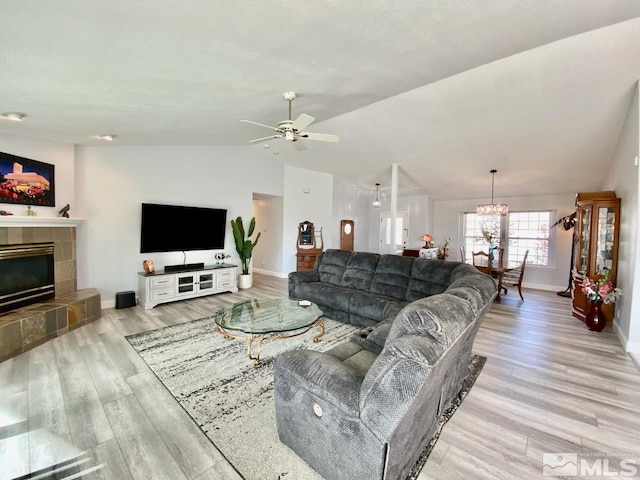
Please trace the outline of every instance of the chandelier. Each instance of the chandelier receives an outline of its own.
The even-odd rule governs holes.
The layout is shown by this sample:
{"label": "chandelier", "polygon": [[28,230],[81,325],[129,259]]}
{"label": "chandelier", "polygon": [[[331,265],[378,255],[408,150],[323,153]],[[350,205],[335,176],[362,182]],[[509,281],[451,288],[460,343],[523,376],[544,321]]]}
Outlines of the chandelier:
{"label": "chandelier", "polygon": [[476,213],[479,215],[500,215],[504,216],[508,214],[508,205],[504,204],[494,204],[494,185],[495,173],[497,173],[497,169],[493,169],[489,171],[492,175],[492,183],[491,200],[491,204],[482,204],[478,205]]}
{"label": "chandelier", "polygon": [[379,188],[380,184],[378,183],[376,183],[376,195],[375,199],[372,204],[373,207],[379,208],[381,207],[381,203],[379,199]]}

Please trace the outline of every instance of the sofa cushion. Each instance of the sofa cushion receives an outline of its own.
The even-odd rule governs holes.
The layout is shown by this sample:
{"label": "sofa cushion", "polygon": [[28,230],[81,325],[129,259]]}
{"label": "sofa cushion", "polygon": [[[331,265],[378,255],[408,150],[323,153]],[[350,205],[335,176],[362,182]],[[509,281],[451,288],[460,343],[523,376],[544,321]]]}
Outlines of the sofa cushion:
{"label": "sofa cushion", "polygon": [[308,283],[303,283],[297,286],[296,293],[296,298],[305,299],[318,304],[322,310],[322,306],[327,306],[333,309],[348,312],[349,310],[349,300],[353,290],[348,289],[327,283],[319,282],[312,282]]}
{"label": "sofa cushion", "polygon": [[452,273],[460,263],[458,262],[447,262],[440,260],[434,259],[416,258],[412,265],[411,276],[408,285],[407,291],[405,296],[407,301],[412,301],[429,296],[444,292],[450,286]]}
{"label": "sofa cushion", "polygon": [[365,252],[355,252],[350,256],[340,282],[341,286],[352,288],[368,292],[380,257],[378,254]]}
{"label": "sofa cushion", "polygon": [[345,270],[348,261],[352,253],[348,251],[329,249],[321,254],[317,260],[317,266],[320,281],[323,282],[335,285],[339,285]]}
{"label": "sofa cushion", "polygon": [[354,290],[351,295],[349,301],[349,311],[358,315],[372,320],[375,322],[380,322],[384,320],[392,314],[401,310],[405,303],[397,299]]}
{"label": "sofa cushion", "polygon": [[404,302],[411,273],[412,265],[415,259],[411,257],[406,257],[394,255],[382,255],[379,260],[370,290],[370,293],[398,299]]}

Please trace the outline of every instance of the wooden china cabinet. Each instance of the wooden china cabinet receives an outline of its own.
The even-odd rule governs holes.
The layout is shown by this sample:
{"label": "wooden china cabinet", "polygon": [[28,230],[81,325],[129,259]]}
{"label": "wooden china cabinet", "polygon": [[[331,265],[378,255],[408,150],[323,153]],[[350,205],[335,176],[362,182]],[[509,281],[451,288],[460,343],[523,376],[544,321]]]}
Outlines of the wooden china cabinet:
{"label": "wooden china cabinet", "polygon": [[[577,212],[574,241],[573,277],[573,299],[572,310],[573,316],[584,321],[589,308],[589,302],[581,288],[585,276],[594,279],[603,277],[602,273],[606,270],[611,272],[610,277],[615,286],[617,269],[619,238],[620,210],[620,200],[613,191],[579,193],[576,197],[576,212]],[[613,320],[615,304],[603,305],[603,310],[608,324]]]}

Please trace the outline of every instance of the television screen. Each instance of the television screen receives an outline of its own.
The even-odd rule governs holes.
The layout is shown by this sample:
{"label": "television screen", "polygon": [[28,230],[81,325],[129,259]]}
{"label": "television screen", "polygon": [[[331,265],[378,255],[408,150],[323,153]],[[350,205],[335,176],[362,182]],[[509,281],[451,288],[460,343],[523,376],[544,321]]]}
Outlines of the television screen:
{"label": "television screen", "polygon": [[198,250],[223,249],[225,241],[227,209],[220,209],[142,203],[142,209],[140,253]]}

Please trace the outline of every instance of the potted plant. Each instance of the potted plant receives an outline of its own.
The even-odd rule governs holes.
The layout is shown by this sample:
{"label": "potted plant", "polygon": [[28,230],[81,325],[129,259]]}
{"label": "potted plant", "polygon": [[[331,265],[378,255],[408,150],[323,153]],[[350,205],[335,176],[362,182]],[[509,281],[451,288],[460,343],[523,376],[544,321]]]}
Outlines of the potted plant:
{"label": "potted plant", "polygon": [[249,267],[252,255],[253,249],[256,245],[262,232],[258,232],[253,242],[249,239],[253,235],[255,228],[255,217],[252,218],[246,236],[244,227],[242,217],[238,216],[235,220],[231,219],[231,224],[237,253],[238,253],[241,262],[242,272],[239,276],[238,287],[242,289],[250,288],[252,285],[252,276],[249,271]]}

